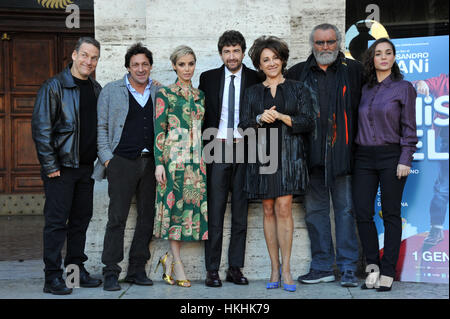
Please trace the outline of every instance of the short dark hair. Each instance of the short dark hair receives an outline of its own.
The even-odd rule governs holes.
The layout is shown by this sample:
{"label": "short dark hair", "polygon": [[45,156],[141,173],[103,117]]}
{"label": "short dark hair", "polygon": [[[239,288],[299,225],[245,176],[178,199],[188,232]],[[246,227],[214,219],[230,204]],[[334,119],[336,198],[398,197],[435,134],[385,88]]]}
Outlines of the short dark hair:
{"label": "short dark hair", "polygon": [[[380,38],[373,43],[368,49],[365,53],[363,60],[365,80],[370,88],[374,86],[378,83],[378,81],[375,68],[374,61],[376,46],[381,43],[389,43],[392,48],[394,56],[396,55],[396,49],[394,44],[387,38]],[[391,69],[391,76],[394,81],[398,81],[403,79],[403,76],[397,63],[395,61]]]}
{"label": "short dark hair", "polygon": [[153,61],[152,52],[144,46],[143,46],[141,42],[139,42],[128,48],[128,49],[125,56],[125,67],[129,69],[131,57],[138,54],[145,54],[145,55],[148,59],[150,63],[150,65],[153,65]]}
{"label": "short dark hair", "polygon": [[286,68],[289,57],[289,49],[287,43],[281,39],[275,36],[261,36],[255,40],[252,46],[249,50],[249,55],[252,61],[254,66],[257,70],[261,72],[260,69],[260,57],[263,50],[267,48],[274,52],[282,61],[282,73],[284,73]]}
{"label": "short dark hair", "polygon": [[100,51],[100,42],[95,39],[91,37],[86,36],[84,37],[80,37],[77,42],[74,49],[78,54],[81,45],[85,43],[93,45]]}
{"label": "short dark hair", "polygon": [[218,48],[219,54],[222,54],[222,51],[223,47],[227,46],[231,46],[240,45],[242,52],[245,52],[246,48],[246,43],[244,38],[242,34],[238,31],[232,30],[228,30],[223,33],[219,39],[218,44]]}

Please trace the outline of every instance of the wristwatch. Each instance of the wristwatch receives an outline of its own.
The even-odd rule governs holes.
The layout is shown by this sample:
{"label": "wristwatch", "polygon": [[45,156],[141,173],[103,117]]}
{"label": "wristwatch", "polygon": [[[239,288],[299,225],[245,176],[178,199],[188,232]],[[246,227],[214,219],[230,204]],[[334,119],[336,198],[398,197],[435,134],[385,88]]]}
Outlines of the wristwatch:
{"label": "wristwatch", "polygon": [[256,122],[260,125],[261,125],[262,127],[263,123],[261,120],[262,114],[260,114],[256,116]]}

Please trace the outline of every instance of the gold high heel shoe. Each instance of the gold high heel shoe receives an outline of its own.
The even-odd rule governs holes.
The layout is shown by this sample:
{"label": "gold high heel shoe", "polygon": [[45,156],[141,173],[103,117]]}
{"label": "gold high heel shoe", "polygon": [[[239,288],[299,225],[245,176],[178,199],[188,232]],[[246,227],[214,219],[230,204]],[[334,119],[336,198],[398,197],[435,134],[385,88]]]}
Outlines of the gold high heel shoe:
{"label": "gold high heel shoe", "polygon": [[[175,282],[171,275],[167,275],[166,272],[166,265],[167,259],[169,256],[167,251],[166,254],[161,257],[155,269],[155,274],[160,264],[162,264],[164,272],[162,276],[162,278],[166,283],[170,285],[174,285],[175,283]],[[173,270],[173,267],[172,268]]]}
{"label": "gold high heel shoe", "polygon": [[[183,279],[185,280],[175,280],[177,285],[181,287],[191,287],[191,282],[187,279]],[[182,262],[173,262],[172,265],[172,274],[174,271],[174,265],[177,264],[181,264],[182,266]]]}

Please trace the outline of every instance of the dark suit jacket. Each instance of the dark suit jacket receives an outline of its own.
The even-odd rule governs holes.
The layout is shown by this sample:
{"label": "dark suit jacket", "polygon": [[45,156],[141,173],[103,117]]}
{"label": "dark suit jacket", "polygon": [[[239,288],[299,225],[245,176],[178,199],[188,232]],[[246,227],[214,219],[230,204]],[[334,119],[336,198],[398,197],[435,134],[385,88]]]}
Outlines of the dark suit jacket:
{"label": "dark suit jacket", "polygon": [[[202,131],[209,128],[218,128],[219,126],[222,109],[223,92],[224,88],[225,72],[225,65],[222,65],[220,68],[209,70],[202,73],[200,77],[199,89],[203,91],[205,95],[205,110],[204,121]],[[240,98],[240,108],[243,104],[244,90],[253,85],[261,82],[257,72],[243,65]]]}

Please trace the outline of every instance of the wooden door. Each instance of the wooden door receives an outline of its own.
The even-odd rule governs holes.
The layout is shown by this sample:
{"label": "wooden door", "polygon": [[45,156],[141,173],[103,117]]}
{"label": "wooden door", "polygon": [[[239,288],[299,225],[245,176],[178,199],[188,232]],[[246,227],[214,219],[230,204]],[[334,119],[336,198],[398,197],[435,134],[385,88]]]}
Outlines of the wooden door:
{"label": "wooden door", "polygon": [[73,49],[79,35],[70,35],[51,33],[27,33],[11,33],[8,38],[1,41],[0,54],[0,193],[35,193],[42,192],[42,183],[40,175],[40,167],[31,133],[31,117],[37,92],[42,84],[49,78],[57,74],[70,62]]}

